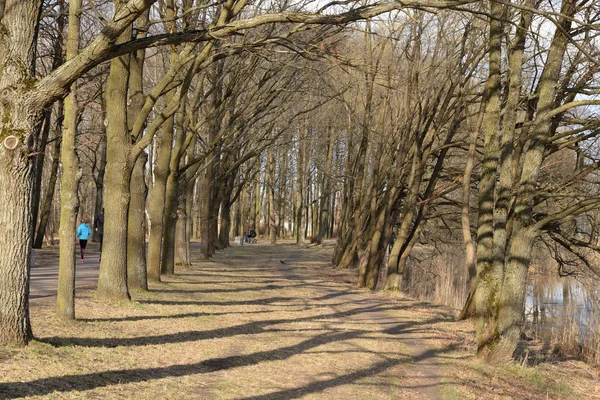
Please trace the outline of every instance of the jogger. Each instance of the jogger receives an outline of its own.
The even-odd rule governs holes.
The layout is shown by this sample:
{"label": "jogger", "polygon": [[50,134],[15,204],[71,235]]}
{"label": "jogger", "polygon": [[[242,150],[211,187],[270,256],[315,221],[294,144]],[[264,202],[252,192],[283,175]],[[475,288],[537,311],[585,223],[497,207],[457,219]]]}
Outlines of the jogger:
{"label": "jogger", "polygon": [[81,262],[84,263],[84,254],[88,239],[92,232],[90,228],[87,223],[87,219],[83,219],[77,230],[77,237],[79,240],[80,246]]}

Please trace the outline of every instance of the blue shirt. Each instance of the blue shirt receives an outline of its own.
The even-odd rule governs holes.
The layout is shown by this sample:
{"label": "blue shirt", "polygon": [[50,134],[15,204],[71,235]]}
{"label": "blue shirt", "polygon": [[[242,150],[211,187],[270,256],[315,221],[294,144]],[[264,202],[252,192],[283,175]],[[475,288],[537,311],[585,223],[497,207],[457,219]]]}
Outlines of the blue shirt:
{"label": "blue shirt", "polygon": [[88,240],[90,235],[92,234],[92,232],[90,228],[87,224],[83,223],[81,224],[80,224],[77,230],[77,238],[81,239],[82,240]]}

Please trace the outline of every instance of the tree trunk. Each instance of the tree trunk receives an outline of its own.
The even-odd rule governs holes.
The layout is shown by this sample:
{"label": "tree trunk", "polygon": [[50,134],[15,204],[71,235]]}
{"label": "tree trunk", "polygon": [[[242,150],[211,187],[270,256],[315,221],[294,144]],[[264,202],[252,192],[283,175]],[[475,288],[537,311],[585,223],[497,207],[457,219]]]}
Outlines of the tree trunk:
{"label": "tree trunk", "polygon": [[0,220],[0,300],[0,344],[27,344],[32,337],[32,333],[29,318],[29,275],[31,263],[32,222],[31,208],[33,177],[33,165],[28,156],[32,149],[29,143],[37,123],[41,123],[41,108],[23,106],[29,90],[26,81],[31,78],[29,68],[32,60],[36,23],[41,1],[25,1],[7,0],[2,19],[2,29],[0,33],[0,64],[2,68],[0,75],[0,113],[2,117],[0,133]]}
{"label": "tree trunk", "polygon": [[3,254],[0,258],[0,344],[7,344],[11,343],[23,345],[28,343],[33,338],[29,318],[29,278],[31,251],[31,215],[30,211],[31,197],[31,189],[33,182],[33,173],[32,164],[27,161],[26,152],[19,148],[13,150],[7,149],[4,145],[0,145],[0,188],[8,188],[12,190],[0,190],[0,250]]}
{"label": "tree trunk", "polygon": [[142,152],[137,159],[131,177],[130,185],[131,199],[129,206],[127,244],[127,277],[129,290],[148,290],[146,263],[146,239],[145,208],[147,192],[145,177],[145,167],[147,160],[146,152]]}
{"label": "tree trunk", "polygon": [[477,277],[476,262],[476,250],[471,233],[470,218],[470,185],[473,168],[474,168],[477,139],[480,127],[480,122],[472,128],[471,141],[469,147],[465,169],[463,180],[462,195],[461,218],[461,227],[463,239],[463,243],[465,247],[465,264],[469,277],[469,293],[464,306],[458,318],[460,320],[475,317],[475,293],[477,285],[476,281]]}
{"label": "tree trunk", "polygon": [[48,107],[44,112],[43,125],[40,137],[38,155],[34,161],[35,165],[34,170],[34,182],[33,191],[32,208],[33,234],[37,229],[39,211],[42,199],[42,195],[41,191],[44,166],[45,162],[46,144],[48,140],[50,132],[50,127],[52,116],[52,107]]}
{"label": "tree trunk", "polygon": [[[41,199],[41,189],[43,168],[45,163],[45,155],[46,143],[49,137],[52,119],[52,114],[53,106],[48,106],[44,113],[44,122],[38,148],[39,155],[35,160],[35,179],[33,193],[34,193],[32,214],[34,227],[37,227],[38,216]],[[56,30],[59,34],[54,39],[52,46],[53,51],[52,68],[53,70],[57,68],[64,62],[63,51],[64,30],[66,21],[67,13],[65,12],[66,4],[64,0],[57,0],[58,14],[56,18]],[[35,66],[32,66],[32,73],[35,74]],[[36,38],[36,47],[37,45],[37,36]],[[62,118],[62,109],[60,114]]]}
{"label": "tree trunk", "polygon": [[[232,228],[231,217],[232,213],[231,209],[232,205],[231,199],[233,192],[236,177],[236,173],[232,173],[228,176],[221,201],[220,213],[221,211],[221,225],[219,231],[219,247],[224,249],[225,248],[230,247],[230,241],[229,239]],[[239,209],[239,204],[237,208]]]}
{"label": "tree trunk", "polygon": [[201,207],[201,216],[202,214],[201,223],[201,241],[200,248],[201,254],[204,259],[208,259],[212,256],[210,242],[210,226],[211,220],[210,215],[212,207],[214,170],[212,160],[206,160],[205,174],[202,178],[201,189],[202,202]]}
{"label": "tree trunk", "polygon": [[179,119],[184,117],[180,114],[178,114],[175,143],[171,156],[170,165],[170,173],[167,180],[164,222],[163,241],[161,263],[161,274],[172,275],[175,271],[175,259],[176,227],[178,215],[178,207],[179,199],[181,195],[180,190],[186,190],[185,182],[179,175],[179,167],[183,143],[185,137],[185,133]]}
{"label": "tree trunk", "polygon": [[371,290],[376,290],[379,277],[380,267],[383,261],[386,246],[384,245],[385,239],[384,231],[387,220],[387,205],[384,205],[380,211],[376,223],[374,232],[371,238],[369,246],[371,250],[368,257],[366,275],[366,287]]}
{"label": "tree trunk", "polygon": [[[145,166],[148,160],[147,154],[142,151],[135,160],[130,181],[130,192],[131,198],[129,206],[127,245],[127,275],[129,289],[140,290],[148,290],[146,252],[146,224],[145,209],[148,190],[146,183]],[[130,103],[128,109],[128,128],[132,134],[137,117],[142,111],[145,102],[143,86],[145,51],[141,50],[131,55],[129,69],[129,93]],[[146,10],[136,22],[137,33],[136,38],[141,39],[146,36],[149,25],[149,10]]]}
{"label": "tree trunk", "polygon": [[190,267],[190,262],[188,249],[190,244],[187,240],[187,228],[188,216],[186,208],[187,202],[187,184],[183,182],[180,182],[177,210],[177,217],[175,231],[175,246],[174,261],[175,265],[187,268]]}
{"label": "tree trunk", "polygon": [[[82,172],[79,167],[79,161],[76,151],[76,138],[78,107],[76,96],[77,86],[75,82],[71,87],[71,92],[64,101],[64,119],[62,139],[62,165],[60,223],[59,233],[60,245],[56,314],[58,318],[68,320],[75,320],[75,258],[77,219],[79,208],[79,197],[78,190]],[[81,0],[70,0],[69,5],[69,34],[67,42],[67,62],[78,54],[80,31],[80,18]]]}
{"label": "tree trunk", "polygon": [[503,25],[502,20],[503,8],[501,4],[491,1],[491,12],[489,42],[489,65],[488,80],[485,87],[487,101],[483,123],[484,137],[484,157],[479,188],[478,202],[477,257],[477,285],[476,294],[478,355],[490,344],[496,334],[496,315],[499,292],[503,271],[494,270],[492,260],[494,209],[498,154],[497,133],[499,128],[500,108],[501,49]]}
{"label": "tree trunk", "polygon": [[[187,183],[186,202],[186,207],[185,207],[187,223],[186,226],[185,239],[186,255],[187,265],[191,265],[191,251],[190,244],[192,236],[193,228],[194,228],[192,214],[193,216],[193,209],[194,189],[196,185],[196,173],[193,179]],[[199,169],[199,164],[196,168]]]}
{"label": "tree trunk", "polygon": [[[164,223],[167,181],[170,173],[169,168],[172,150],[174,123],[173,116],[163,124],[158,141],[158,152],[157,159],[154,171],[154,184],[151,192],[149,214],[150,222],[148,252],[148,280],[155,283],[160,282],[162,241],[164,232]],[[167,94],[167,105],[172,99],[172,94]]]}
{"label": "tree trunk", "polygon": [[[219,212],[224,197],[224,193],[226,189],[227,183],[218,178],[218,175],[215,175],[216,182],[216,186],[214,189],[214,193],[212,201],[209,223],[210,224],[209,241],[210,248],[209,249],[211,255],[213,254],[218,250],[223,250],[219,242],[219,233],[218,228],[219,216]],[[215,164],[215,171],[217,167]]]}
{"label": "tree trunk", "polygon": [[[98,294],[100,298],[110,300],[130,300],[127,282],[127,231],[128,213],[130,197],[129,186],[132,168],[129,159],[131,143],[127,121],[128,82],[129,68],[129,54],[112,60],[110,64],[110,71],[106,87],[107,124],[107,162],[105,180],[105,211],[103,253],[101,260],[98,282]],[[119,37],[117,44],[125,42],[131,38],[131,25]],[[117,10],[123,8],[124,0],[119,0],[114,2]]]}
{"label": "tree trunk", "polygon": [[[303,220],[302,216],[303,212],[303,201],[304,161],[304,149],[305,145],[303,139],[303,137],[299,132],[297,145],[298,147],[297,153],[296,184],[296,194],[295,205],[296,213],[295,220],[296,242],[298,244],[304,245],[305,239],[302,224]],[[304,129],[308,129],[305,126]]]}
{"label": "tree trunk", "polygon": [[[99,144],[98,143],[97,152],[97,174],[94,178],[96,189],[95,197],[94,216],[100,215],[104,206],[104,179],[106,167],[106,136],[105,132]],[[99,233],[94,230],[93,235],[94,241],[99,242],[100,240]]]}
{"label": "tree trunk", "polygon": [[268,213],[269,217],[270,235],[270,244],[277,244],[277,235],[276,222],[274,194],[275,184],[275,161],[272,148],[268,151],[267,164],[267,171],[266,176],[267,178],[266,187],[268,191],[269,207]]}
{"label": "tree trunk", "polygon": [[325,170],[323,174],[322,191],[323,193],[319,212],[320,216],[320,220],[319,229],[316,241],[317,244],[322,244],[323,238],[329,236],[329,225],[330,213],[329,208],[331,204],[331,181],[330,177],[333,160],[334,139],[333,135],[332,128],[328,128],[329,137],[327,149],[327,153],[325,165]]}
{"label": "tree trunk", "polygon": [[[46,193],[44,199],[41,209],[40,217],[40,221],[37,228],[37,232],[35,237],[35,241],[33,245],[34,248],[42,248],[43,241],[48,223],[50,215],[52,203],[58,178],[58,170],[60,162],[61,134],[57,128],[54,145],[52,165],[51,166],[50,177],[47,183]],[[57,114],[60,120],[62,120],[63,112],[63,102],[62,100],[58,102],[58,110]]]}

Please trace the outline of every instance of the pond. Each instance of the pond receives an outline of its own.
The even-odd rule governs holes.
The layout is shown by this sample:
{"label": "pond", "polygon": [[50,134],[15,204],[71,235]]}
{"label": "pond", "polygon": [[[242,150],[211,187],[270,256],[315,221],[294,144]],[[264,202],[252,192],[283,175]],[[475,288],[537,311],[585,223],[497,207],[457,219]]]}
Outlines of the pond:
{"label": "pond", "polygon": [[590,353],[594,358],[598,358],[600,347],[600,288],[590,289],[574,278],[570,277],[553,277],[541,275],[535,275],[530,278],[528,287],[525,308],[525,333],[547,343],[559,343],[578,351]]}

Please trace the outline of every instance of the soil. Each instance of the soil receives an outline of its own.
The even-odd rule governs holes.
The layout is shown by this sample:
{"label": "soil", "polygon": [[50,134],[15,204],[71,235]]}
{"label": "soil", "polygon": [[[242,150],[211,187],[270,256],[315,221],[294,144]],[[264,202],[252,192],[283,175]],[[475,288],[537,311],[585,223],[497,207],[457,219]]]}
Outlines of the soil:
{"label": "soil", "polygon": [[[36,340],[24,348],[0,347],[0,398],[172,399],[181,398],[208,399],[321,399],[588,398],[600,398],[597,371],[573,360],[535,366],[490,366],[474,358],[472,323],[454,321],[454,310],[410,299],[399,294],[369,292],[355,289],[355,271],[337,271],[329,265],[333,244],[307,248],[288,243],[272,246],[260,243],[252,245],[235,246],[219,253],[210,261],[196,261],[191,269],[181,270],[146,292],[132,293],[133,302],[107,303],[96,300],[93,289],[97,273],[97,263],[90,257],[78,279],[76,310],[78,321],[64,322],[54,318],[53,274],[56,262],[51,249],[36,254],[37,273],[33,271],[31,315]],[[192,249],[193,258],[199,260],[196,245]]]}

